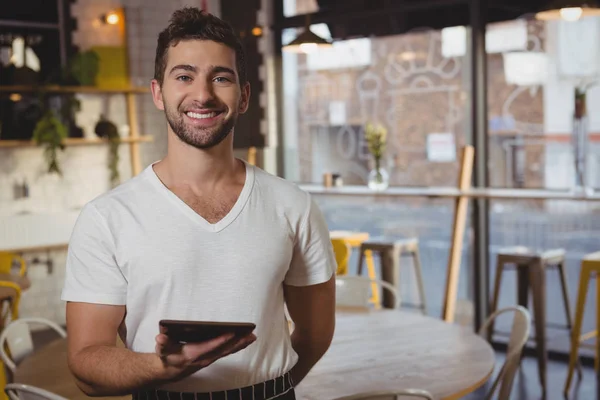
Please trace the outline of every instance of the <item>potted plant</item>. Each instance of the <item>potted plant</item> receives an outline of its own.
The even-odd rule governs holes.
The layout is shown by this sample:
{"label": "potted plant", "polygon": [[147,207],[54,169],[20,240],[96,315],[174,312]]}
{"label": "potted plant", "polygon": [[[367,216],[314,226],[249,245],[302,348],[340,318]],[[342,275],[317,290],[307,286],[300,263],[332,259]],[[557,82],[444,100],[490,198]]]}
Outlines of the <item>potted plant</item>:
{"label": "potted plant", "polygon": [[65,147],[63,141],[67,136],[67,128],[54,114],[52,110],[46,110],[42,117],[36,124],[33,134],[34,141],[39,145],[44,147],[44,153],[48,167],[48,173],[57,173],[58,175],[62,175],[58,160],[58,150],[64,150]]}
{"label": "potted plant", "polygon": [[106,119],[104,115],[100,115],[100,119],[95,127],[95,132],[98,137],[105,138],[109,141],[109,154],[108,167],[111,174],[110,178],[111,183],[114,187],[118,182],[120,177],[118,168],[119,158],[119,146],[121,142],[119,133],[116,125],[107,119]]}
{"label": "potted plant", "polygon": [[365,130],[365,137],[368,145],[368,149],[372,156],[374,161],[374,169],[370,171],[368,178],[368,187],[374,190],[385,190],[389,184],[389,176],[386,170],[382,166],[382,159],[385,152],[387,139],[387,129],[383,126],[379,124],[367,123]]}

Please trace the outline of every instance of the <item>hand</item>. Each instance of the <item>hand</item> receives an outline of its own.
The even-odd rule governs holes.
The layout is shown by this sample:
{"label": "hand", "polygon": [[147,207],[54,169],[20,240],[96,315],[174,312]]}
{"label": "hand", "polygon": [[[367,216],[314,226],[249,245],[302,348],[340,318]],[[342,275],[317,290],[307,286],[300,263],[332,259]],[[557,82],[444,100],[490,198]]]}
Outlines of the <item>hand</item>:
{"label": "hand", "polygon": [[223,335],[205,342],[181,344],[174,342],[164,333],[160,333],[156,338],[156,345],[155,350],[161,361],[164,369],[165,379],[169,381],[180,379],[208,366],[217,360],[226,356],[237,352],[245,348],[256,340],[256,336],[251,333],[244,336],[237,337],[233,334],[229,334]]}

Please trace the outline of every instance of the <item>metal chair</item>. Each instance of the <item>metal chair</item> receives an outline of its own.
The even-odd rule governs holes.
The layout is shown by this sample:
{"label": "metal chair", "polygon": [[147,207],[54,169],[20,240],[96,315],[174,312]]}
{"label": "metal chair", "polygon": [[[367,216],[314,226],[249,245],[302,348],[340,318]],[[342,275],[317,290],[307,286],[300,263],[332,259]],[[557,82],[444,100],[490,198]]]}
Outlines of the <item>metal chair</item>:
{"label": "metal chair", "polygon": [[527,309],[521,306],[514,306],[501,309],[491,314],[480,329],[479,334],[486,339],[493,323],[499,315],[510,312],[514,312],[514,314],[508,347],[506,354],[506,358],[485,399],[491,399],[497,391],[498,393],[498,399],[509,399],[513,384],[515,374],[520,364],[523,349],[529,337],[531,324],[531,319],[530,314]]}
{"label": "metal chair", "polygon": [[[29,355],[34,351],[33,341],[31,336],[31,332],[29,328],[29,324],[40,324],[48,326],[58,333],[64,339],[67,335],[65,330],[55,323],[49,320],[41,318],[22,318],[12,322],[4,329],[0,335],[0,357],[6,366],[14,373],[16,369],[16,365]],[[5,344],[7,345],[10,356],[6,351]]]}
{"label": "metal chair", "polygon": [[16,383],[10,383],[5,386],[5,391],[8,396],[10,400],[68,400],[68,399],[50,392],[43,389],[28,385]]}
{"label": "metal chair", "polygon": [[374,280],[361,276],[336,276],[336,306],[349,307],[356,307],[368,309],[372,303],[370,303],[372,286],[376,284],[377,290],[381,289],[390,293],[393,299],[393,308],[400,308],[400,298],[396,289],[390,284],[384,281],[378,280]]}
{"label": "metal chair", "polygon": [[416,389],[404,389],[406,390],[394,391],[387,391],[369,392],[352,395],[339,398],[334,400],[399,400],[406,397],[433,400],[435,399],[432,394],[424,390]]}

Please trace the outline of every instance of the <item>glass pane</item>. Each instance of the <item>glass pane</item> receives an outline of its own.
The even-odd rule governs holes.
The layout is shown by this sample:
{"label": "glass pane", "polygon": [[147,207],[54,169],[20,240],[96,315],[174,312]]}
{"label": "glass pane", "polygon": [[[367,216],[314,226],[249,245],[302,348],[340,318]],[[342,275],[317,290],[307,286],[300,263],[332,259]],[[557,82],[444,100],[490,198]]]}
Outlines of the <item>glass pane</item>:
{"label": "glass pane", "polygon": [[[492,201],[490,220],[491,227],[490,240],[490,287],[493,291],[496,269],[496,258],[500,249],[512,246],[524,246],[539,250],[564,249],[566,253],[566,271],[570,305],[570,309],[574,311],[579,281],[581,260],[587,254],[598,251],[597,238],[600,234],[600,208],[597,204],[574,201],[530,201],[510,200],[508,201]],[[546,309],[548,325],[547,330],[549,349],[568,353],[570,348],[568,331],[564,329],[566,322],[565,306],[562,299],[559,272],[554,268],[549,268],[546,272]],[[502,274],[499,308],[517,305],[517,283],[515,270],[511,269]],[[596,307],[595,286],[592,282],[589,286],[582,332],[595,330]],[[510,318],[499,320],[497,329],[504,332],[510,332]],[[589,349],[582,347],[580,352],[594,355]],[[507,337],[499,335],[496,339],[500,341],[506,341]],[[530,311],[533,305],[530,299]]]}
{"label": "glass pane", "polygon": [[[340,174],[345,185],[366,185],[370,171],[374,168],[373,158],[369,153],[364,133],[365,125],[370,122],[382,124],[388,131],[387,143],[382,161],[383,167],[390,174],[390,185],[415,186],[455,186],[457,181],[459,149],[464,145],[468,124],[467,120],[469,76],[464,54],[456,54],[456,48],[466,48],[465,38],[446,44],[443,49],[442,31],[427,30],[401,35],[371,38],[362,38],[336,42],[332,49],[308,54],[284,53],[285,139],[286,179],[303,182],[322,182],[323,173]],[[327,38],[326,27],[313,26],[311,30]],[[294,31],[285,31],[282,43],[288,43],[294,36]]]}
{"label": "glass pane", "polygon": [[[368,232],[371,237],[402,238],[418,238],[424,284],[429,315],[440,318],[442,311],[454,208],[453,200],[433,200],[417,199],[410,200],[398,198],[314,195],[325,216],[330,230],[335,230]],[[459,282],[456,322],[465,325],[472,325],[471,298],[468,269],[470,264],[471,250],[467,234],[464,239]],[[420,304],[412,258],[405,255],[400,262],[400,293],[402,300],[402,307],[410,311],[410,305]],[[357,270],[359,249],[354,249],[349,264],[349,274],[355,274]],[[379,259],[375,258],[377,275],[380,279]]]}
{"label": "glass pane", "polygon": [[600,18],[589,17],[575,22],[555,21],[550,22],[517,20],[500,24],[490,24],[487,28],[500,37],[509,37],[509,44],[490,46],[488,34],[488,90],[490,173],[491,185],[495,187],[538,188],[569,190],[577,186],[574,159],[576,153],[585,185],[597,188],[600,184],[600,166],[598,162],[599,139],[597,133],[600,129],[600,116],[592,111],[600,107],[600,90],[590,89],[587,98],[587,115],[581,122],[582,129],[575,135],[575,88],[593,82],[600,74]]}

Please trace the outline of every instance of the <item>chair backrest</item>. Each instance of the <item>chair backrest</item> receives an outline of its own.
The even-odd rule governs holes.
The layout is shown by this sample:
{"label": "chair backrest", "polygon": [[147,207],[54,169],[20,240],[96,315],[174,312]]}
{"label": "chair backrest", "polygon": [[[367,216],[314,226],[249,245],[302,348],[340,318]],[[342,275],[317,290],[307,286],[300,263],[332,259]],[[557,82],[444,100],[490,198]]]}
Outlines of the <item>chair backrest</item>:
{"label": "chair backrest", "polygon": [[11,400],[68,400],[68,399],[50,392],[43,389],[28,385],[16,383],[10,383],[5,386],[5,391]]}
{"label": "chair backrest", "polygon": [[26,264],[23,258],[16,254],[4,251],[0,251],[0,273],[5,274],[10,274],[12,271],[13,263],[19,263],[19,276],[24,276],[26,271]]}
{"label": "chair backrest", "polygon": [[[16,365],[33,352],[34,348],[30,330],[30,324],[40,324],[48,326],[58,333],[59,336],[64,338],[68,335],[65,330],[55,323],[49,320],[41,318],[22,318],[11,322],[0,334],[0,357],[4,363],[13,373],[16,369]],[[6,346],[10,355],[6,352]]]}
{"label": "chair backrest", "polygon": [[334,400],[397,400],[409,398],[413,399],[417,398],[418,399],[434,400],[435,399],[432,394],[427,391],[418,389],[404,389],[406,390],[392,391],[388,391],[368,392],[342,397]]}
{"label": "chair backrest", "polygon": [[336,260],[337,268],[336,275],[346,275],[348,271],[348,265],[350,257],[351,249],[349,244],[345,240],[341,239],[331,239],[331,241]]}
{"label": "chair backrest", "polygon": [[347,275],[336,277],[336,305],[347,307],[360,307],[369,308],[370,304],[372,283],[375,283],[379,289],[390,291],[394,298],[394,308],[400,308],[400,298],[397,290],[389,283],[379,280],[372,280],[366,277],[360,276]]}
{"label": "chair backrest", "polygon": [[522,351],[529,337],[531,324],[531,319],[529,311],[521,306],[514,306],[501,309],[490,315],[480,329],[479,334],[484,337],[487,337],[488,331],[493,321],[501,314],[512,312],[514,313],[512,324],[510,337],[506,354],[506,358],[485,399],[491,399],[498,390],[498,399],[509,399],[512,388],[515,374],[520,364]]}

